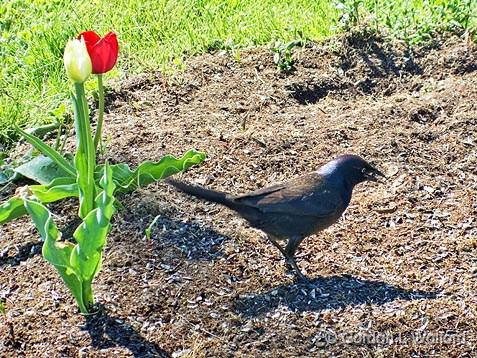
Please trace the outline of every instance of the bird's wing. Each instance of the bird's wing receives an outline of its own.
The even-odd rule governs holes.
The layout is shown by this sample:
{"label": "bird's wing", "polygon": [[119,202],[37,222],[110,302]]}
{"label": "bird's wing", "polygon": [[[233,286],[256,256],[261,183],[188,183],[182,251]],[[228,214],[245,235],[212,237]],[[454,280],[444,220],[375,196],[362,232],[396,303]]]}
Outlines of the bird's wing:
{"label": "bird's wing", "polygon": [[323,177],[315,172],[284,183],[258,190],[247,194],[234,197],[233,200],[238,203],[256,208],[265,213],[282,213],[306,216],[323,217],[327,217],[335,214],[342,209],[345,205],[342,195],[335,187],[324,181]]}

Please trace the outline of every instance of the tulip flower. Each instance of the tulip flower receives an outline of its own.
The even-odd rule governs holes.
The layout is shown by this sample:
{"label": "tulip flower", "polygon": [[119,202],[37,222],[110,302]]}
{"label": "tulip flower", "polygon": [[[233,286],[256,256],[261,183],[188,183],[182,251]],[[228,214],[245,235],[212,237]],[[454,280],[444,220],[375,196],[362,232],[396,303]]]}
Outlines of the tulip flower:
{"label": "tulip flower", "polygon": [[102,74],[111,70],[116,63],[118,56],[119,49],[116,34],[111,31],[102,38],[95,31],[87,31],[80,34],[78,38],[84,38],[86,45],[92,64],[92,73],[97,74],[98,79],[99,101],[99,106],[97,126],[94,138],[94,145],[96,149],[101,141],[101,136],[103,123],[104,105],[104,89],[102,79]]}
{"label": "tulip flower", "polygon": [[83,83],[88,77],[92,72],[92,63],[89,55],[87,49],[85,42],[83,38],[79,39],[73,39],[68,42],[65,48],[64,55],[64,63],[67,75],[70,79],[76,83]]}
{"label": "tulip flower", "polygon": [[116,63],[118,56],[119,49],[116,34],[111,31],[102,38],[96,33],[93,31],[87,31],[80,34],[78,38],[84,38],[88,52],[90,56],[92,64],[92,74],[101,74],[110,71]]}

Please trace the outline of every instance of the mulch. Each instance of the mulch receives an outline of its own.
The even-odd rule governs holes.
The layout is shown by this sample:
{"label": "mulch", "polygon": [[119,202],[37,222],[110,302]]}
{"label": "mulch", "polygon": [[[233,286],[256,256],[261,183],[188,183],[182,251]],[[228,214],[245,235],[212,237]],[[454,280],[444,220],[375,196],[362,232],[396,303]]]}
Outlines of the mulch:
{"label": "mulch", "polygon": [[[105,133],[107,148],[103,158],[135,165],[146,159],[158,160],[165,154],[180,155],[191,148],[208,152],[207,162],[177,177],[183,180],[237,194],[285,180],[313,170],[338,154],[355,153],[365,157],[388,175],[386,184],[367,183],[356,187],[349,210],[337,224],[300,244],[298,264],[312,281],[309,285],[296,282],[286,269],[280,253],[264,239],[264,235],[223,207],[192,199],[159,182],[120,198],[124,208],[116,214],[105,253],[103,269],[93,284],[101,312],[91,317],[83,317],[55,271],[41,256],[41,242],[29,218],[22,218],[0,227],[0,297],[6,299],[6,315],[0,320],[0,357],[287,357],[310,356],[376,357],[469,357],[477,355],[477,48],[456,37],[438,39],[431,45],[411,51],[398,43],[389,43],[373,35],[349,34],[321,44],[311,43],[294,51],[295,69],[289,73],[278,73],[271,51],[265,47],[242,50],[239,55],[221,51],[189,59],[186,71],[167,78],[160,73],[148,73],[117,84],[108,95]],[[65,236],[71,235],[77,208],[74,199],[50,205]],[[158,214],[158,221],[147,241],[144,230]]]}

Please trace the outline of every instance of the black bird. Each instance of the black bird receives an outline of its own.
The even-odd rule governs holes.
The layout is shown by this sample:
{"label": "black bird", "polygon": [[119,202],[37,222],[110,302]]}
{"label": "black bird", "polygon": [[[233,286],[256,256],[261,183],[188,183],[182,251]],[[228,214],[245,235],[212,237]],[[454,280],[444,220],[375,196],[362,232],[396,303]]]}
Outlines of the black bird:
{"label": "black bird", "polygon": [[[382,173],[358,155],[342,155],[322,166],[316,171],[283,183],[260,189],[247,194],[237,196],[188,184],[172,179],[165,180],[181,191],[198,198],[223,205],[233,210],[248,221],[250,225],[265,232],[270,240],[286,258],[286,262],[293,268],[300,279],[306,279],[296,264],[294,256],[298,246],[303,239],[328,227],[337,221],[350,203],[354,186],[365,181],[377,181],[379,176],[384,177]],[[282,240],[286,242],[285,249],[277,242]]]}

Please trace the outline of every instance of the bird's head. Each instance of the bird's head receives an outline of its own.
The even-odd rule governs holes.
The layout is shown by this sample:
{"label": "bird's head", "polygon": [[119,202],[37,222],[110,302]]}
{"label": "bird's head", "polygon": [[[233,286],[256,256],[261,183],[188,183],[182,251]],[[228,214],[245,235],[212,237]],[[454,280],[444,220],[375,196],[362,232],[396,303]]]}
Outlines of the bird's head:
{"label": "bird's head", "polygon": [[347,155],[342,155],[329,162],[319,169],[319,173],[324,175],[344,178],[345,181],[351,188],[360,183],[366,181],[378,181],[380,177],[385,178],[385,175],[362,158],[356,155],[345,154]]}

